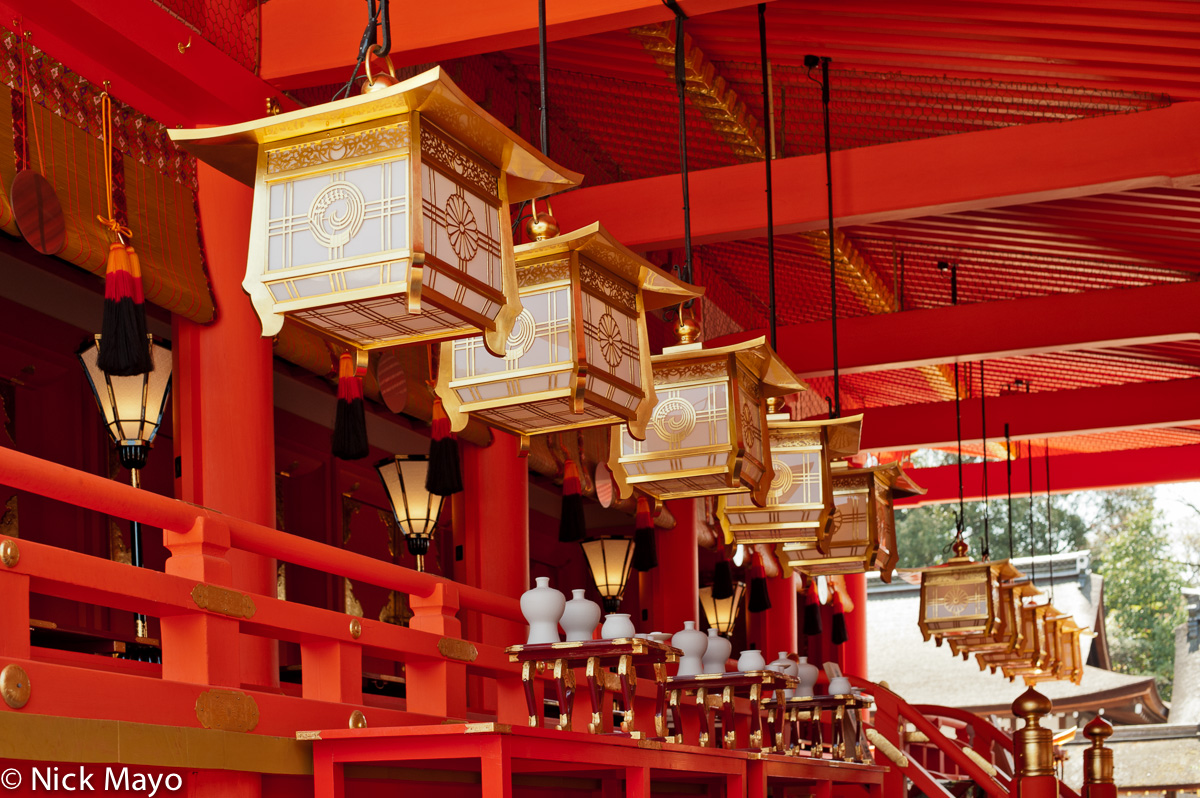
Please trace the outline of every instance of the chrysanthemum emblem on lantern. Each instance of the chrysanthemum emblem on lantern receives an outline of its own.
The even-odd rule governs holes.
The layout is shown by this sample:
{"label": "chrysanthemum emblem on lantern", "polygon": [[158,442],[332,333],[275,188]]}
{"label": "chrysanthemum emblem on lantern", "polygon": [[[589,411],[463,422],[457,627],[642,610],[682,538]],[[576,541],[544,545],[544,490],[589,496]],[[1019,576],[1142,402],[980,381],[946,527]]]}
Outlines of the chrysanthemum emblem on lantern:
{"label": "chrysanthemum emblem on lantern", "polygon": [[583,427],[625,422],[637,437],[644,437],[655,397],[650,372],[650,357],[644,313],[701,295],[702,290],[675,279],[618,243],[598,222],[571,233],[516,247],[516,269],[523,308],[499,358],[486,352],[483,337],[468,337],[442,344],[437,389],[455,431],[465,427],[470,415],[513,433],[532,435]]}
{"label": "chrysanthemum emblem on lantern", "polygon": [[924,569],[921,574],[920,612],[919,625],[925,640],[934,637],[940,645],[942,639],[951,636],[975,634],[992,634],[999,620],[999,565],[989,561],[976,562],[967,555],[968,546],[960,537],[953,545],[954,556],[942,565]]}
{"label": "chrysanthemum emblem on lantern", "polygon": [[262,322],[264,336],[276,335],[287,317],[362,350],[467,335],[483,330],[489,349],[501,355],[521,309],[516,282],[508,204],[566,189],[578,183],[581,176],[556,166],[466,97],[437,67],[402,83],[351,98],[229,127],[171,131],[172,139],[199,159],[256,188],[245,286]]}
{"label": "chrysanthemum emblem on lantern", "polygon": [[815,541],[785,542],[781,547],[782,560],[791,568],[811,576],[862,573],[871,570],[879,570],[882,581],[889,582],[898,557],[895,532],[894,499],[896,495],[915,495],[924,493],[895,462],[884,465],[858,469],[839,467],[831,470],[831,482],[834,511]]}
{"label": "chrysanthemum emblem on lantern", "polygon": [[756,507],[748,494],[730,494],[719,498],[717,514],[729,544],[784,543],[802,543],[815,547],[834,507],[830,461],[851,456],[858,453],[862,416],[810,421],[792,421],[784,413],[772,413],[767,416],[773,476],[764,506]]}
{"label": "chrysanthemum emblem on lantern", "polygon": [[760,507],[765,501],[774,475],[764,445],[766,429],[765,399],[805,390],[803,385],[761,337],[744,343],[709,349],[696,342],[666,348],[662,354],[652,357],[653,381],[658,400],[647,427],[645,441],[636,440],[627,430],[613,435],[609,465],[623,498],[630,496],[634,487],[661,500],[747,491]]}

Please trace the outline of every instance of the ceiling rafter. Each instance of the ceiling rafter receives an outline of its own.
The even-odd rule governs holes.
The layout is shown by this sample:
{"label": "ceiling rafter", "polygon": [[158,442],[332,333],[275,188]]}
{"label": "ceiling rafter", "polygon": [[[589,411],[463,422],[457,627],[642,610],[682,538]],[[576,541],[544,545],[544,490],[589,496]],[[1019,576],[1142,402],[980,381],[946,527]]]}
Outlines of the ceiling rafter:
{"label": "ceiling rafter", "polygon": [[[757,119],[751,115],[737,93],[717,71],[691,36],[685,33],[684,39],[687,91],[696,106],[719,134],[728,142],[736,156],[744,163],[765,158],[764,133]],[[630,34],[640,42],[673,80],[674,76],[675,42],[675,25],[669,21],[630,29]]]}

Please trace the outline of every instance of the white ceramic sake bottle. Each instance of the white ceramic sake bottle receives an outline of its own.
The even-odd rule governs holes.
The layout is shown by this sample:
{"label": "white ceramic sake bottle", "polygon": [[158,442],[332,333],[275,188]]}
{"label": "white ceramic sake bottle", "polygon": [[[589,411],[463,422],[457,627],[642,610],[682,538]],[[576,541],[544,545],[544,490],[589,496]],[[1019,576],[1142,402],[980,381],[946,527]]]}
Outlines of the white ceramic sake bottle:
{"label": "white ceramic sake bottle", "polygon": [[729,640],[719,635],[714,627],[709,627],[708,632],[707,648],[703,658],[703,673],[707,674],[714,673],[724,673],[726,669],[726,664],[731,654],[732,644]]}
{"label": "white ceramic sake bottle", "polygon": [[593,633],[601,618],[601,609],[599,605],[585,598],[585,589],[573,589],[572,594],[572,599],[566,602],[564,611],[559,622],[565,634],[565,640],[569,642],[582,641],[589,641],[593,639]]}
{"label": "white ceramic sake bottle", "polygon": [[742,650],[737,663],[738,671],[741,672],[760,671],[766,669],[766,662],[760,650]]}
{"label": "white ceramic sake bottle", "polygon": [[[778,654],[778,658],[767,665],[767,670],[774,671],[783,674],[795,676],[796,675],[793,671],[794,662],[788,656],[788,652],[781,650]],[[794,688],[786,688],[782,691],[785,698],[792,698],[795,694]]]}
{"label": "white ceramic sake bottle", "polygon": [[697,630],[695,621],[684,621],[684,629],[672,635],[671,645],[683,652],[683,656],[679,659],[677,676],[697,676],[704,672],[703,658],[707,650],[708,642],[708,637],[704,632]]}
{"label": "white ceramic sake bottle", "polygon": [[816,666],[808,662],[807,657],[801,656],[796,667],[796,674],[800,682],[795,693],[797,696],[808,697],[815,695],[816,684],[821,670]]}
{"label": "white ceramic sake bottle", "polygon": [[535,577],[536,586],[521,595],[520,604],[522,613],[529,624],[529,633],[526,643],[531,645],[561,642],[558,631],[558,623],[564,611],[566,602],[565,596],[559,591],[549,586],[549,577]]}

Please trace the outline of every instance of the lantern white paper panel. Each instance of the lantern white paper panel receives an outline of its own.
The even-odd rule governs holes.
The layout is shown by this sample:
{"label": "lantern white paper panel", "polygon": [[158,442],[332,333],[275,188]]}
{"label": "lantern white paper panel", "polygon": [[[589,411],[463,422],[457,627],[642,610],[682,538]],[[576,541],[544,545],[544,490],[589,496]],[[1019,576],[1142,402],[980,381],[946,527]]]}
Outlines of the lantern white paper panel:
{"label": "lantern white paper panel", "polygon": [[[753,504],[749,493],[731,494],[725,498],[725,511],[731,525],[816,523],[823,511],[822,484],[822,455],[821,451],[773,450],[773,477],[768,498],[768,509],[759,508]],[[779,530],[779,537],[794,538],[797,534],[797,529]],[[769,538],[771,534],[764,530],[758,537]],[[815,543],[815,528],[812,537]]]}
{"label": "lantern white paper panel", "polygon": [[[486,350],[482,335],[453,341],[454,370],[452,378],[456,381],[508,373],[517,379],[522,373],[554,366],[573,366],[571,327],[571,291],[565,286],[554,290],[522,295],[523,308],[506,343],[505,358],[495,357]],[[502,382],[493,381],[488,385],[462,388],[458,391],[464,402],[546,390],[550,387],[517,389]]]}
{"label": "lantern white paper panel", "polygon": [[480,196],[467,190],[424,162],[421,171],[425,257],[452,266],[450,270],[437,269],[427,264],[423,279],[424,286],[488,318],[494,318],[501,310],[498,305],[469,287],[454,275],[454,269],[460,270],[475,280],[498,291],[502,289],[503,263],[497,210]]}
{"label": "lantern white paper panel", "polygon": [[763,475],[767,461],[764,455],[764,439],[766,435],[765,412],[759,401],[759,397],[748,388],[757,385],[757,381],[743,369],[739,369],[738,392],[739,411],[737,415],[741,425],[741,435],[745,453],[742,466],[742,476],[753,483],[758,483]]}
{"label": "lantern white paper panel", "polygon": [[[648,428],[645,441],[638,441],[629,434],[627,428],[622,429],[622,456],[632,456],[680,452],[680,457],[644,461],[632,460],[625,464],[631,478],[674,471],[688,471],[696,469],[725,469],[728,460],[729,426],[728,385],[721,383],[685,387],[662,387],[657,390],[658,402]],[[715,451],[692,452],[688,450],[716,447]]]}
{"label": "lantern white paper panel", "polygon": [[[627,311],[622,307],[585,292],[582,298],[586,358],[589,365],[589,373],[593,371],[609,375],[640,390],[642,382],[640,354],[640,335],[635,311]],[[596,381],[587,387],[600,395],[625,407],[633,408],[640,398],[615,384]],[[633,291],[626,289],[629,301],[633,299]]]}

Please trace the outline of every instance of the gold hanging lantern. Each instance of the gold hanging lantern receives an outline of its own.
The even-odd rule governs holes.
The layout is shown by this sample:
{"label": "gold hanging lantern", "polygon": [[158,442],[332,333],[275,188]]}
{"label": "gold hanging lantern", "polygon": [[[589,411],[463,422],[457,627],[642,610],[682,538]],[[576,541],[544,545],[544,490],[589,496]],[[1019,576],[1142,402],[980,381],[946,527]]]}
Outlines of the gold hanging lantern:
{"label": "gold hanging lantern", "polygon": [[681,345],[666,348],[663,353],[652,358],[653,384],[657,399],[643,442],[632,437],[627,429],[613,435],[609,465],[622,499],[631,495],[634,487],[660,500],[741,492],[749,492],[754,503],[763,505],[772,480],[772,471],[765,447],[768,435],[764,400],[804,390],[804,386],[761,337],[744,343],[709,349],[691,341],[695,327],[685,328]]}
{"label": "gold hanging lantern", "polygon": [[438,67],[409,80],[348,99],[226,127],[169,131],[174,141],[201,160],[255,188],[245,288],[261,320],[264,336],[274,336],[287,317],[356,348],[369,349],[464,336],[483,330],[488,348],[500,356],[520,311],[508,204],[571,188],[582,178],[556,165],[470,100]]}
{"label": "gold hanging lantern", "polygon": [[970,655],[985,652],[1004,654],[1015,653],[1019,648],[1022,638],[1021,607],[1027,598],[1037,593],[1037,589],[1009,561],[998,561],[1000,583],[999,588],[999,621],[991,634],[971,634],[949,638],[949,643],[952,653],[968,659]]}
{"label": "gold hanging lantern", "polygon": [[725,534],[726,544],[784,543],[816,545],[834,507],[830,461],[851,456],[858,452],[861,430],[862,415],[827,420],[793,421],[784,413],[770,413],[767,417],[773,475],[765,506],[756,507],[748,494],[729,494],[718,498],[717,515]]}
{"label": "gold hanging lantern", "polygon": [[959,537],[953,544],[954,557],[942,565],[924,569],[921,574],[920,611],[919,625],[926,642],[933,636],[939,645],[947,637],[976,634],[992,635],[999,621],[1000,604],[999,591],[999,564],[991,561],[976,562],[968,556],[968,544]]}
{"label": "gold hanging lantern", "polygon": [[654,401],[645,313],[701,295],[704,291],[676,279],[618,243],[598,222],[571,233],[518,246],[515,251],[517,280],[523,307],[501,358],[486,352],[483,337],[469,337],[442,344],[437,389],[455,432],[463,428],[472,415],[497,428],[526,436],[582,427],[626,422],[633,435],[643,439]]}
{"label": "gold hanging lantern", "polygon": [[1021,639],[1016,649],[1009,652],[984,652],[976,655],[981,669],[988,668],[994,674],[999,668],[1010,680],[1023,673],[1042,670],[1047,665],[1049,658],[1048,644],[1046,633],[1045,619],[1049,605],[1036,602],[1035,598],[1027,598],[1020,608],[1021,630]]}
{"label": "gold hanging lantern", "polygon": [[878,570],[883,581],[889,583],[898,557],[895,534],[894,499],[896,495],[916,495],[926,492],[910,480],[897,463],[858,469],[839,467],[831,471],[832,494],[835,510],[815,541],[787,542],[780,547],[783,561],[791,568],[811,576],[843,575]]}

